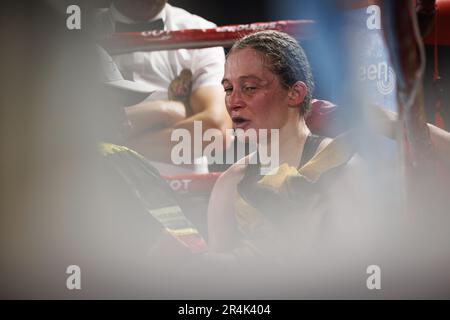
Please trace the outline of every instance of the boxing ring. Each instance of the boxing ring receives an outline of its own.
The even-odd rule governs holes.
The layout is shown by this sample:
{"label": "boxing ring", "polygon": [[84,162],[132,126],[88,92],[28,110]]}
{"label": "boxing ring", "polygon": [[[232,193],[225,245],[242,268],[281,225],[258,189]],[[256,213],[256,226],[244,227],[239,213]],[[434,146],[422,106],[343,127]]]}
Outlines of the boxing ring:
{"label": "boxing ring", "polygon": [[[431,156],[433,152],[430,137],[425,121],[421,82],[423,78],[423,44],[417,34],[417,21],[414,17],[414,8],[412,4],[405,9],[400,2],[395,2],[391,7],[383,8],[391,13],[382,23],[390,32],[385,35],[395,70],[399,78],[397,85],[397,94],[399,102],[398,110],[400,122],[396,134],[400,151],[403,174],[405,181],[405,197],[407,205],[414,211],[421,201],[419,190],[427,176],[427,183],[432,183],[436,177],[436,164]],[[300,40],[305,40],[314,38],[315,22],[311,20],[287,20],[236,25],[228,25],[210,29],[194,29],[170,31],[150,31],[135,33],[118,33],[99,39],[98,43],[112,55],[141,51],[173,50],[180,49],[195,49],[220,46],[225,48],[231,47],[235,40],[254,32],[264,30],[278,30],[289,34]],[[199,228],[200,234],[206,235],[206,212],[209,195],[221,172],[213,172],[201,174],[195,173],[163,177],[177,195],[183,209],[183,203],[187,209],[185,214]],[[328,101],[313,100],[310,114],[306,120],[311,132],[333,137],[346,130],[339,108]],[[450,1],[438,1],[440,19],[433,32],[424,40],[435,45],[450,43],[449,30],[450,30],[449,19],[441,19],[450,14]],[[403,29],[395,22],[400,20],[405,22]],[[404,58],[409,56],[413,63],[406,64]],[[331,123],[340,123],[336,126],[330,126]]]}

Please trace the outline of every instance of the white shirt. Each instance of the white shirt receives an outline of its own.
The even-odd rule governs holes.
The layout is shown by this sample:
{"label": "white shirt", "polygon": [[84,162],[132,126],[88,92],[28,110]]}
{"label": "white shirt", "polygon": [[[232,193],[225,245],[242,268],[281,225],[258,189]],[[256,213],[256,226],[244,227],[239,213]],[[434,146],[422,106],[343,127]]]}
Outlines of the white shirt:
{"label": "white shirt", "polygon": [[[125,79],[139,82],[148,86],[149,90],[154,91],[146,100],[151,101],[168,99],[168,89],[171,82],[186,68],[192,71],[192,92],[203,86],[220,85],[224,75],[225,54],[222,47],[199,49],[186,49],[146,52],[137,52],[118,55],[113,58]],[[183,9],[166,4],[164,8],[153,20],[161,18],[164,22],[165,30],[200,29],[214,28],[216,25],[199,16],[190,13]],[[124,16],[112,6],[99,14],[100,23],[103,23],[102,32],[114,32],[114,22],[132,23],[130,19]],[[172,171],[168,166],[162,166],[156,163],[156,167],[164,174],[186,172],[182,167]],[[205,172],[204,166],[197,166],[198,170]]]}
{"label": "white shirt", "polygon": [[[213,47],[215,48],[170,50],[147,52],[137,52],[118,55],[113,57],[125,79],[147,84],[150,90],[155,91],[147,100],[168,100],[168,88],[172,80],[179,75],[184,68],[190,69],[193,75],[192,92],[200,87],[212,85],[220,85],[223,78],[225,58],[223,47]],[[162,18],[166,30],[201,29],[214,28],[216,25],[199,16],[190,13],[183,9],[166,4],[160,14],[150,20]],[[109,15],[112,22],[118,21],[126,23],[132,22],[129,18],[125,17],[112,6],[111,9],[104,13]]]}

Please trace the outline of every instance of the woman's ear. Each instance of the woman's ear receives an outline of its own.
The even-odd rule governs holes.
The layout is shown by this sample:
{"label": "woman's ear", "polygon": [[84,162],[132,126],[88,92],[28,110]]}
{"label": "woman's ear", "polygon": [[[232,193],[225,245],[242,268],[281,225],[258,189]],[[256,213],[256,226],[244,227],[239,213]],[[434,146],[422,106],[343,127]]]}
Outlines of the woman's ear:
{"label": "woman's ear", "polygon": [[298,107],[304,100],[307,94],[308,89],[305,83],[301,81],[298,81],[292,85],[289,90],[288,95],[288,101],[289,107]]}

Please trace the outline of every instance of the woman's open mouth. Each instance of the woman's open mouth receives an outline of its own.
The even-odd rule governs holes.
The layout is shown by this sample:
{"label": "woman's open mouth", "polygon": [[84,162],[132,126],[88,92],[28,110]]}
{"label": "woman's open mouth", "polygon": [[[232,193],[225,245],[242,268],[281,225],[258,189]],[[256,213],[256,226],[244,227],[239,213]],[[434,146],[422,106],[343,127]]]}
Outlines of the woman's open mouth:
{"label": "woman's open mouth", "polygon": [[234,129],[239,128],[243,129],[250,121],[250,120],[244,118],[239,116],[235,116],[237,117],[232,117],[233,125]]}

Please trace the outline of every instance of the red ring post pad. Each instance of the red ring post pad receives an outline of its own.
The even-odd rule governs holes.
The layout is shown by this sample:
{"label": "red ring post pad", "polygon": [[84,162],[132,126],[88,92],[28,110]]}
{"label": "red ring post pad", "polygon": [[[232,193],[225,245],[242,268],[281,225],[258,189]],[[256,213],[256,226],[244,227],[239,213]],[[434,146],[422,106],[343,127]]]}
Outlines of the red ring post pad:
{"label": "red ring post pad", "polygon": [[425,44],[430,44],[432,45],[436,43],[438,45],[450,45],[450,0],[436,0],[436,9],[435,20],[433,28],[424,40]]}
{"label": "red ring post pad", "polygon": [[155,30],[142,32],[124,33],[117,33],[98,39],[98,43],[108,51],[112,55],[141,51],[175,50],[176,49],[194,49],[220,46],[227,47],[232,45],[234,41],[246,35],[257,31],[266,30],[278,30],[289,34],[300,40],[308,39],[312,34],[312,27],[315,21],[309,20],[281,20],[283,21],[263,22],[259,22],[250,24],[230,25],[207,29],[190,29],[169,31],[159,30]]}

